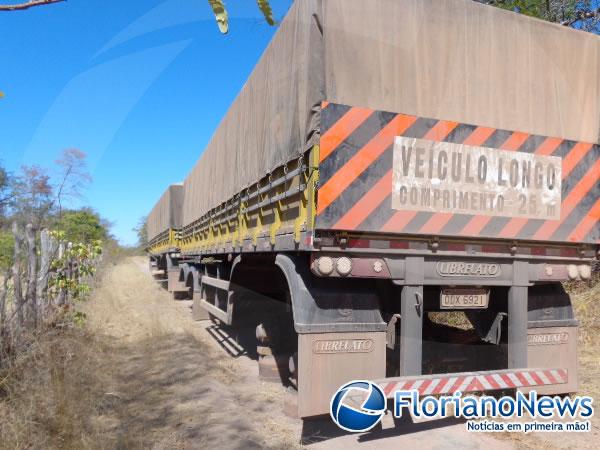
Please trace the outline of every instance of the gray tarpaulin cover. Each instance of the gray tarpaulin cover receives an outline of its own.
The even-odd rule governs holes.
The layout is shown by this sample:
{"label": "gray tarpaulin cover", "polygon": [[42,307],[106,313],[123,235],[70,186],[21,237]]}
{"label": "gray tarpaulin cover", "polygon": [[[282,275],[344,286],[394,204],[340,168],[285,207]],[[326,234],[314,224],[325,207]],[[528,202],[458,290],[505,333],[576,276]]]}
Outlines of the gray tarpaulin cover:
{"label": "gray tarpaulin cover", "polygon": [[180,182],[179,184],[174,184],[169,186],[147,217],[147,234],[149,241],[162,232],[171,228],[177,229],[181,228],[182,222],[183,186]]}
{"label": "gray tarpaulin cover", "polygon": [[598,142],[600,129],[600,37],[468,0],[296,0],[244,86],[184,183],[183,226],[187,225],[280,165],[296,157],[318,141],[320,104],[322,100],[351,105],[576,140]]}

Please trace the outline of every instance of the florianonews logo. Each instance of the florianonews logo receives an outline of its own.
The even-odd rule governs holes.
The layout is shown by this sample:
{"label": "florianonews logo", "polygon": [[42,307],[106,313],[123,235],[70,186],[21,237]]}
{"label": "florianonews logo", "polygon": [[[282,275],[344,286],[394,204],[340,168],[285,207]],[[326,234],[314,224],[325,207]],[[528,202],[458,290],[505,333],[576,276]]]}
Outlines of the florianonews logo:
{"label": "florianonews logo", "polygon": [[332,397],[330,405],[330,414],[334,422],[341,428],[347,431],[354,432],[363,432],[372,429],[381,419],[385,413],[386,407],[386,398],[381,388],[376,384],[372,382],[364,380],[354,380],[340,387],[336,393]]}

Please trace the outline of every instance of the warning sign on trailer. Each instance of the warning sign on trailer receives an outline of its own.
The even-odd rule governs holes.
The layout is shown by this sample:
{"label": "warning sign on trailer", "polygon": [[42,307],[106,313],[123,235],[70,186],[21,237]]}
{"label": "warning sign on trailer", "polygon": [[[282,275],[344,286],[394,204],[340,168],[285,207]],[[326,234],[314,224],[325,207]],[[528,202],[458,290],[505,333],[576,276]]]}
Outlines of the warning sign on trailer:
{"label": "warning sign on trailer", "polygon": [[481,215],[533,218],[552,220],[560,220],[561,196],[561,158],[482,147],[397,136],[394,140],[392,209],[403,210],[456,213]]}

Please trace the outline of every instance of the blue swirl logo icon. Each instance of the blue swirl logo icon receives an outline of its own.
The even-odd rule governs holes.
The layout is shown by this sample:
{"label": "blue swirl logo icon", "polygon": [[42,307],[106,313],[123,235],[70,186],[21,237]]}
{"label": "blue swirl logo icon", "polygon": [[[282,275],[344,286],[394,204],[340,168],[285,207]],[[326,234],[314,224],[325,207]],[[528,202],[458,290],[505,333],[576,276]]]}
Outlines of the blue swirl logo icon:
{"label": "blue swirl logo icon", "polygon": [[385,413],[386,407],[386,398],[381,388],[376,384],[369,381],[361,380],[355,380],[344,385],[333,395],[330,405],[330,414],[334,422],[341,428],[347,431],[354,432],[363,432],[372,429],[381,419]]}

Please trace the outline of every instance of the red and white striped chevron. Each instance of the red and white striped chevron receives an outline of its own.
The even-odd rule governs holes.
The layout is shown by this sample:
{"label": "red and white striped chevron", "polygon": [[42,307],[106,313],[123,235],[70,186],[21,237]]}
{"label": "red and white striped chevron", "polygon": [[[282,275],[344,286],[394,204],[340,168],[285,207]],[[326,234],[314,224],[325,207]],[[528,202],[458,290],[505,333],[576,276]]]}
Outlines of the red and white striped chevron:
{"label": "red and white striped chevron", "polygon": [[375,381],[383,390],[387,397],[391,396],[394,391],[403,390],[403,391],[416,390],[422,395],[451,394],[455,392],[476,392],[548,385],[563,384],[568,383],[568,371],[564,369],[514,369],[508,370],[429,375],[388,378]]}

